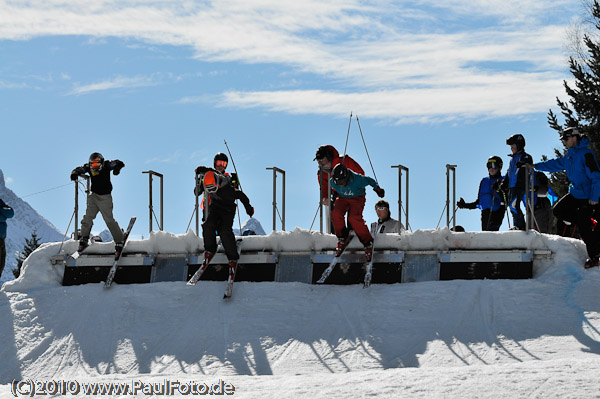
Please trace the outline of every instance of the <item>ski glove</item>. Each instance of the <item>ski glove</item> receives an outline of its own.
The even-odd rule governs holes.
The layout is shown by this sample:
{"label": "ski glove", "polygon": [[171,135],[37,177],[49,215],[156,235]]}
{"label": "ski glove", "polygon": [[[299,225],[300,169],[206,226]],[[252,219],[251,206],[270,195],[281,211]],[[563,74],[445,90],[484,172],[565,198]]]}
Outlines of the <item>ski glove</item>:
{"label": "ski glove", "polygon": [[246,209],[246,213],[247,211],[248,216],[252,217],[254,214],[254,208],[250,205],[249,205],[245,207]]}
{"label": "ski glove", "polygon": [[111,164],[114,176],[115,175],[119,175],[120,171],[125,165],[122,161],[118,160],[114,160]]}
{"label": "ski glove", "polygon": [[77,181],[78,177],[79,176],[84,174],[85,173],[85,169],[82,167],[76,167],[71,173],[70,177],[72,181]]}
{"label": "ski glove", "polygon": [[466,204],[464,198],[460,197],[459,201],[457,203],[457,207],[461,209],[462,209],[466,208]]}
{"label": "ski glove", "polygon": [[195,173],[198,174],[202,174],[202,175],[211,170],[212,169],[204,166],[199,166],[195,169]]}
{"label": "ski glove", "polygon": [[377,187],[373,189],[381,199],[382,198],[385,196],[385,191],[384,189],[380,187]]}
{"label": "ski glove", "polygon": [[231,173],[231,182],[234,188],[237,189],[239,188],[239,179],[237,173]]}

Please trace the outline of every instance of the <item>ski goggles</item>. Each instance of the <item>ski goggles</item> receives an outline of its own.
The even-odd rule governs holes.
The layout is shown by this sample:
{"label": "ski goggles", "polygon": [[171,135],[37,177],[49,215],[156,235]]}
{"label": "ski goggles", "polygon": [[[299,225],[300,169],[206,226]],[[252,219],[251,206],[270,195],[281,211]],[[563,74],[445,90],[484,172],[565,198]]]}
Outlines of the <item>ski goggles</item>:
{"label": "ski goggles", "polygon": [[486,165],[488,169],[499,169],[499,164],[496,162],[488,162]]}
{"label": "ski goggles", "polygon": [[98,159],[94,159],[90,164],[90,169],[94,172],[99,172],[102,168],[103,164]]}
{"label": "ski goggles", "polygon": [[226,168],[228,162],[223,160],[219,160],[215,161],[215,167],[217,167],[217,166]]}

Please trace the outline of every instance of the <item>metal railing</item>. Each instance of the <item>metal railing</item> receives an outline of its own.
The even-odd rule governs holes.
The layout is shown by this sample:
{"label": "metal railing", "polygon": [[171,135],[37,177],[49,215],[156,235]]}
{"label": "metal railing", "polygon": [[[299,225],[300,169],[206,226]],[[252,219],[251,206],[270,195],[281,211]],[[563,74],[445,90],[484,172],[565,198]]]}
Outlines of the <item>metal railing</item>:
{"label": "metal railing", "polygon": [[399,175],[398,184],[398,219],[402,224],[402,207],[403,203],[402,198],[402,172],[405,171],[406,173],[406,180],[405,185],[406,189],[405,194],[405,222],[404,226],[408,232],[409,228],[409,170],[408,168],[400,164],[395,166],[391,166],[391,168],[398,168]]}
{"label": "metal railing", "polygon": [[[456,169],[457,165],[446,164],[446,181],[447,185],[446,190],[447,193],[446,198],[446,218],[447,222],[446,225],[449,229],[450,225],[450,220],[452,220],[452,228],[455,228],[456,224],[456,195],[455,191],[456,187]],[[452,174],[452,208],[450,208],[450,174]],[[449,216],[452,212],[452,218]]]}
{"label": "metal railing", "polygon": [[149,232],[152,232],[153,226],[153,216],[156,218],[153,207],[153,176],[157,176],[160,180],[160,221],[156,220],[160,231],[164,230],[163,207],[163,174],[150,170],[147,171],[144,171],[141,173],[149,175]]}
{"label": "metal railing", "polygon": [[276,222],[278,210],[277,205],[277,173],[280,173],[282,176],[282,209],[280,219],[282,226],[282,231],[285,231],[285,204],[286,182],[286,178],[285,171],[276,167],[272,167],[270,168],[266,168],[266,170],[273,170],[273,203],[272,201],[273,209],[273,231],[277,230],[276,229]]}

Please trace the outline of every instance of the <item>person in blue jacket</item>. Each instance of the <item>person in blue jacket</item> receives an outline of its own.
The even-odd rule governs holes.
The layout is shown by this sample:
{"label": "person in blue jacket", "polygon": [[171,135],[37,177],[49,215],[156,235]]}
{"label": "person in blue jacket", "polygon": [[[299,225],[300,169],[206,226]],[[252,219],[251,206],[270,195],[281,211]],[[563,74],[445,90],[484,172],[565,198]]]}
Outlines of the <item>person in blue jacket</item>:
{"label": "person in blue jacket", "polygon": [[371,261],[373,239],[363,217],[363,213],[366,197],[365,187],[371,185],[380,198],[384,197],[385,192],[373,178],[355,173],[340,163],[333,168],[330,184],[337,194],[331,213],[331,218],[338,241],[336,256],[339,256],[347,244],[349,230],[345,223],[344,216],[348,214],[348,223],[352,228],[361,242],[365,247],[365,253],[367,261]]}
{"label": "person in blue jacket", "polygon": [[14,210],[9,206],[0,198],[0,277],[1,277],[5,266],[6,256],[6,248],[5,241],[7,234],[7,225],[6,220],[14,216]]}
{"label": "person in blue jacket", "polygon": [[501,171],[503,164],[502,159],[498,156],[491,156],[487,161],[486,165],[488,170],[489,176],[483,178],[480,182],[478,196],[476,201],[468,203],[461,197],[456,205],[462,209],[472,209],[481,208],[481,226],[482,231],[498,231],[503,221],[505,211],[506,207],[502,193],[499,193],[494,187],[494,183],[502,181]]}
{"label": "person in blue jacket", "polygon": [[600,199],[600,169],[596,158],[589,146],[589,139],[576,127],[570,127],[563,130],[560,138],[567,150],[563,157],[534,164],[535,169],[550,172],[556,172],[565,171],[570,182],[569,192],[554,205],[553,212],[556,218],[570,224],[574,224],[578,226],[581,237],[585,243],[589,258],[585,264],[585,268],[600,266],[600,226],[596,226],[600,218],[600,212],[598,212],[598,203]]}
{"label": "person in blue jacket", "polygon": [[524,199],[525,193],[525,168],[521,165],[529,164],[533,164],[532,156],[525,152],[525,140],[522,134],[514,134],[506,140],[506,144],[510,146],[512,154],[508,155],[512,157],[506,175],[500,187],[504,192],[508,192],[508,206],[511,212],[513,220],[513,229],[525,230],[526,226],[524,215],[520,206]]}

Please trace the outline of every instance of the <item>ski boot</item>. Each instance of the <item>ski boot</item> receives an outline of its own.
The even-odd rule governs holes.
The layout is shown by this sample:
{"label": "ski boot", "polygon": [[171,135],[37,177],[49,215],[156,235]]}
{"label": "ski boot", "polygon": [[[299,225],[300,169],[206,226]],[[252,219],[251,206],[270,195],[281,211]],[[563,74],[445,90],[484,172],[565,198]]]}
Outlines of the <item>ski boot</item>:
{"label": "ski boot", "polygon": [[204,257],[203,264],[207,264],[211,261],[214,256],[214,254],[213,252],[205,251],[204,253]]}
{"label": "ski boot", "polygon": [[338,257],[342,254],[349,242],[349,241],[348,237],[344,238],[338,238],[336,252],[335,256]]}
{"label": "ski boot", "polygon": [[81,237],[77,251],[78,252],[80,253],[84,251],[89,245],[89,237],[87,236],[83,237]]}
{"label": "ski boot", "polygon": [[600,266],[600,259],[596,256],[597,257],[592,257],[587,260],[584,266],[585,269],[591,269],[589,268]]}
{"label": "ski boot", "polygon": [[372,258],[373,250],[373,243],[371,242],[367,244],[366,244],[364,249],[367,263],[368,262],[371,262]]}

